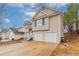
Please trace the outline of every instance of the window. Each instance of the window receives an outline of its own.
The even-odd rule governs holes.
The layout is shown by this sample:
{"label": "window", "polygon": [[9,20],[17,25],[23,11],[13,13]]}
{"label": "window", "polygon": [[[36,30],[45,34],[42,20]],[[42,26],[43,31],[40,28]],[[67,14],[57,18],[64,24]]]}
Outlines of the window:
{"label": "window", "polygon": [[35,21],[35,25],[36,27],[40,27],[44,25],[44,19],[40,19]]}

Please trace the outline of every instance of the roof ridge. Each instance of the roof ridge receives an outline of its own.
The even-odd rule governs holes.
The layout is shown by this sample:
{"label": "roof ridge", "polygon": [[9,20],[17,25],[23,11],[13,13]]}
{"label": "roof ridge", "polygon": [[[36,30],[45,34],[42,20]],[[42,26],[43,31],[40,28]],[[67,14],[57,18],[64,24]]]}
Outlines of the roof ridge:
{"label": "roof ridge", "polygon": [[63,14],[54,8],[52,8],[45,6],[42,7],[38,10],[44,9],[42,8],[49,9],[58,13]]}

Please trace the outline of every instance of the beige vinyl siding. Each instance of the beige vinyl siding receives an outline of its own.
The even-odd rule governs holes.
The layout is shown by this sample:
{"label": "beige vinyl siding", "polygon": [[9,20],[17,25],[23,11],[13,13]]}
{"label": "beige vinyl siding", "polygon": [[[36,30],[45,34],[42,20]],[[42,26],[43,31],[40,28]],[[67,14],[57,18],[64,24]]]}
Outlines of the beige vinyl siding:
{"label": "beige vinyl siding", "polygon": [[35,24],[36,19],[35,22],[34,20],[32,25],[33,31],[39,31],[44,30],[48,30],[49,26],[49,19],[48,18],[44,18],[44,25],[40,27],[36,27]]}
{"label": "beige vinyl siding", "polygon": [[60,31],[61,35],[59,36],[63,37],[64,28],[63,23],[63,15],[60,15]]}
{"label": "beige vinyl siding", "polygon": [[[32,27],[33,32],[33,36],[34,40],[37,40],[40,41],[38,40],[42,41],[53,42],[60,43],[61,39],[61,38],[63,35],[63,15],[53,10],[47,9],[43,9],[41,10],[48,14],[47,16],[40,12],[38,12],[32,20],[33,20]],[[40,27],[36,27],[35,25],[35,21],[39,19],[42,19],[40,18],[44,18],[44,25]]]}

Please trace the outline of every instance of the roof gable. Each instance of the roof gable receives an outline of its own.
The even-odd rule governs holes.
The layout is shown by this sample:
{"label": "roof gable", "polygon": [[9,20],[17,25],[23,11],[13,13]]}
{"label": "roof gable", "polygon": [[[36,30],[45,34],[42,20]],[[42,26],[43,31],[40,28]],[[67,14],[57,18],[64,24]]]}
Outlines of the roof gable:
{"label": "roof gable", "polygon": [[57,11],[52,9],[47,8],[43,8],[41,9],[37,12],[33,18],[34,19],[35,19],[45,16],[54,15],[60,12]]}

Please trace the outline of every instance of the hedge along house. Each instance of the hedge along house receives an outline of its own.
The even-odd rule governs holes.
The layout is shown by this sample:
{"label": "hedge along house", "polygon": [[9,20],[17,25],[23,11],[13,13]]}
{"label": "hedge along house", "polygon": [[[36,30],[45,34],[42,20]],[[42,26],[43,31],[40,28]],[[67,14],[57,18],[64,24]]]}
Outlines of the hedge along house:
{"label": "hedge along house", "polygon": [[41,8],[36,14],[33,18],[32,21],[32,26],[33,36],[33,40],[41,41],[52,42],[60,43],[61,39],[61,38],[63,35],[63,14],[59,13],[58,11],[48,8],[44,7],[46,8]]}

